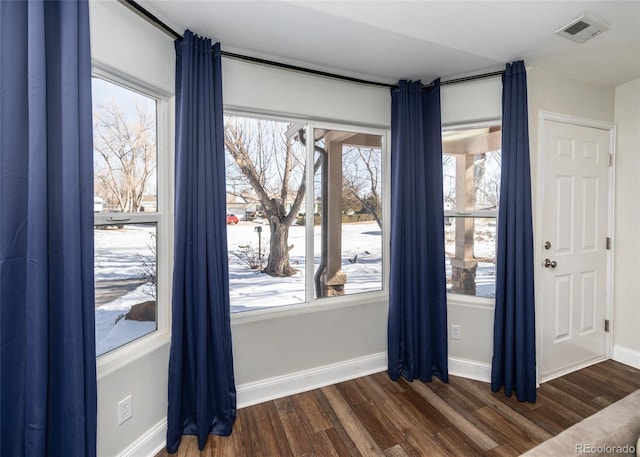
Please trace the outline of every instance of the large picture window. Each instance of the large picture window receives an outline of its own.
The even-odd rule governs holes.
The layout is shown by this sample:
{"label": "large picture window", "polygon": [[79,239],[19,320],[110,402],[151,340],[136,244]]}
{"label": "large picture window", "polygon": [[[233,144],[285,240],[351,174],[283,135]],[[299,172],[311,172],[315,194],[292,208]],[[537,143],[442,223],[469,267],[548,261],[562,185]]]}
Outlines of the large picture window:
{"label": "large picture window", "polygon": [[445,216],[445,247],[447,275],[447,289],[449,293],[471,296],[495,298],[495,277],[496,233],[500,185],[501,153],[501,129],[498,124],[486,127],[448,130],[443,133],[443,188]]}
{"label": "large picture window", "polygon": [[158,181],[157,162],[157,100],[138,91],[95,76],[92,81],[93,93],[94,155],[94,215],[96,315],[96,351],[99,356],[157,330],[157,284],[158,242],[164,235],[160,229],[160,214],[158,210],[158,190],[162,183]]}
{"label": "large picture window", "polygon": [[383,192],[384,132],[353,128],[337,128],[292,120],[278,120],[227,114],[225,118],[225,143],[227,154],[227,211],[231,312],[270,308],[383,290]]}

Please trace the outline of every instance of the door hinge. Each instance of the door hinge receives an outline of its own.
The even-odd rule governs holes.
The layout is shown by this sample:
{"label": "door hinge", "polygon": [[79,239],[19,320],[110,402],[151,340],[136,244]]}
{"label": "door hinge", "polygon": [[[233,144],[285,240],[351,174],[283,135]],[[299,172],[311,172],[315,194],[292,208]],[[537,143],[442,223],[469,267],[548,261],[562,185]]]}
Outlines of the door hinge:
{"label": "door hinge", "polygon": [[607,237],[606,240],[606,248],[607,250],[611,250],[611,241],[612,243],[611,237]]}
{"label": "door hinge", "polygon": [[608,167],[612,167],[613,165],[613,154],[609,154],[608,157]]}
{"label": "door hinge", "polygon": [[607,331],[607,334],[610,330],[609,331],[610,326],[610,322],[607,318],[605,321],[604,329],[606,333]]}

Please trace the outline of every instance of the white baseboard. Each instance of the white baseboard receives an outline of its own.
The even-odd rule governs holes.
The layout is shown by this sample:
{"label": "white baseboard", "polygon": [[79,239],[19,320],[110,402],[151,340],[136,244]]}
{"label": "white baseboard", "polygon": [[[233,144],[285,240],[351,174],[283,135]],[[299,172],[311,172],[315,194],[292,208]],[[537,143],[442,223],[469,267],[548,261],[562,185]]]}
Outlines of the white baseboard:
{"label": "white baseboard", "polygon": [[539,383],[545,383],[569,374],[602,362],[607,359],[605,355],[597,355],[590,357],[585,360],[567,365],[544,373],[539,373]]}
{"label": "white baseboard", "polygon": [[[387,370],[387,353],[384,352],[317,368],[237,386],[238,408],[241,408],[330,385]],[[449,374],[490,383],[491,375],[491,365],[484,363],[458,358],[448,358]]]}
{"label": "white baseboard", "polygon": [[387,369],[387,352],[375,354],[286,375],[271,378],[237,386],[237,393],[238,409],[267,401],[311,390],[383,371]]}
{"label": "white baseboard", "polygon": [[614,345],[613,350],[613,360],[617,361],[624,364],[631,366],[637,369],[640,369],[640,351],[639,351],[622,346],[618,345]]}
{"label": "white baseboard", "polygon": [[[242,408],[267,401],[360,377],[387,370],[387,353],[383,352],[312,369],[241,385],[237,385],[237,407]],[[119,457],[152,457],[162,450],[166,444],[167,422],[165,418],[119,454]]]}
{"label": "white baseboard", "polygon": [[464,359],[449,357],[448,362],[449,374],[475,380],[486,382],[491,382],[491,366],[490,364]]}
{"label": "white baseboard", "polygon": [[166,444],[167,422],[166,418],[162,420],[149,430],[141,437],[120,453],[118,457],[153,457],[164,448]]}
{"label": "white baseboard", "polygon": [[[241,408],[330,385],[387,370],[387,353],[383,352],[316,368],[245,384],[237,385],[237,407]],[[152,457],[162,450],[166,443],[167,422],[165,418],[122,452],[118,457]],[[449,358],[449,374],[486,382],[490,381],[491,368],[489,364],[463,359]]]}

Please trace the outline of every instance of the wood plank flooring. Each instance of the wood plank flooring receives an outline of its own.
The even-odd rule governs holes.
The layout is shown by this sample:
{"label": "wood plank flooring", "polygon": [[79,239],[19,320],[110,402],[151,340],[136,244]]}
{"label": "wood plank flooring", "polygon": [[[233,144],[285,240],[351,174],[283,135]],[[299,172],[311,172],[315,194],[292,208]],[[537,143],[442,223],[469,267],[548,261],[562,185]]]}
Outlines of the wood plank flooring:
{"label": "wood plank flooring", "polygon": [[168,454],[164,449],[156,457],[231,457],[303,457],[365,457],[476,456],[499,457],[517,456],[565,429],[640,388],[640,370],[609,360],[540,385],[536,404],[520,403],[514,398],[506,398],[503,392],[493,394],[486,383],[451,376],[448,385],[436,379],[431,383],[398,381],[393,383],[384,372],[238,410],[233,434],[229,437],[210,436],[204,450],[199,452],[195,437],[184,436],[177,454]]}

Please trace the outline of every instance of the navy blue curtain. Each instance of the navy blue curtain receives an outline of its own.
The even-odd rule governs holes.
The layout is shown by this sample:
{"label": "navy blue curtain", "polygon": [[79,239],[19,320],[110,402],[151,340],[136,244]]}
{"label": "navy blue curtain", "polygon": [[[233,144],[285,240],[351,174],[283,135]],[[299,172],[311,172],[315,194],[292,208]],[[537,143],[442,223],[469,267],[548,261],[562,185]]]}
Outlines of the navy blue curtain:
{"label": "navy blue curtain", "polygon": [[96,456],[96,386],[93,265],[93,168],[91,76],[88,6],[86,1],[32,1],[26,2],[0,1],[0,406],[0,456]]}
{"label": "navy blue curtain", "polygon": [[431,88],[423,88],[421,82],[400,81],[397,89],[392,89],[391,208],[390,295],[388,330],[388,374],[394,380],[403,377],[409,380],[418,379],[429,382],[434,374],[446,383],[448,376],[446,277],[445,267],[441,116],[440,99],[440,83],[437,79]]}
{"label": "navy blue curtain", "polygon": [[492,365],[491,388],[495,392],[504,386],[505,395],[511,396],[514,390],[519,401],[536,402],[535,306],[534,295],[534,272],[531,185],[528,126],[526,70],[523,61],[507,65],[503,80],[502,159],[496,259],[497,266],[496,283],[496,301],[494,327],[494,351]]}
{"label": "navy blue curtain", "polygon": [[172,333],[170,350],[167,448],[168,452],[176,452],[183,434],[196,435],[200,449],[204,448],[209,434],[230,435],[236,415],[236,400],[231,341],[226,224],[226,194],[220,47],[217,43],[212,49],[211,40],[200,38],[187,31],[183,39],[176,41],[176,163],[175,242],[172,308]]}

